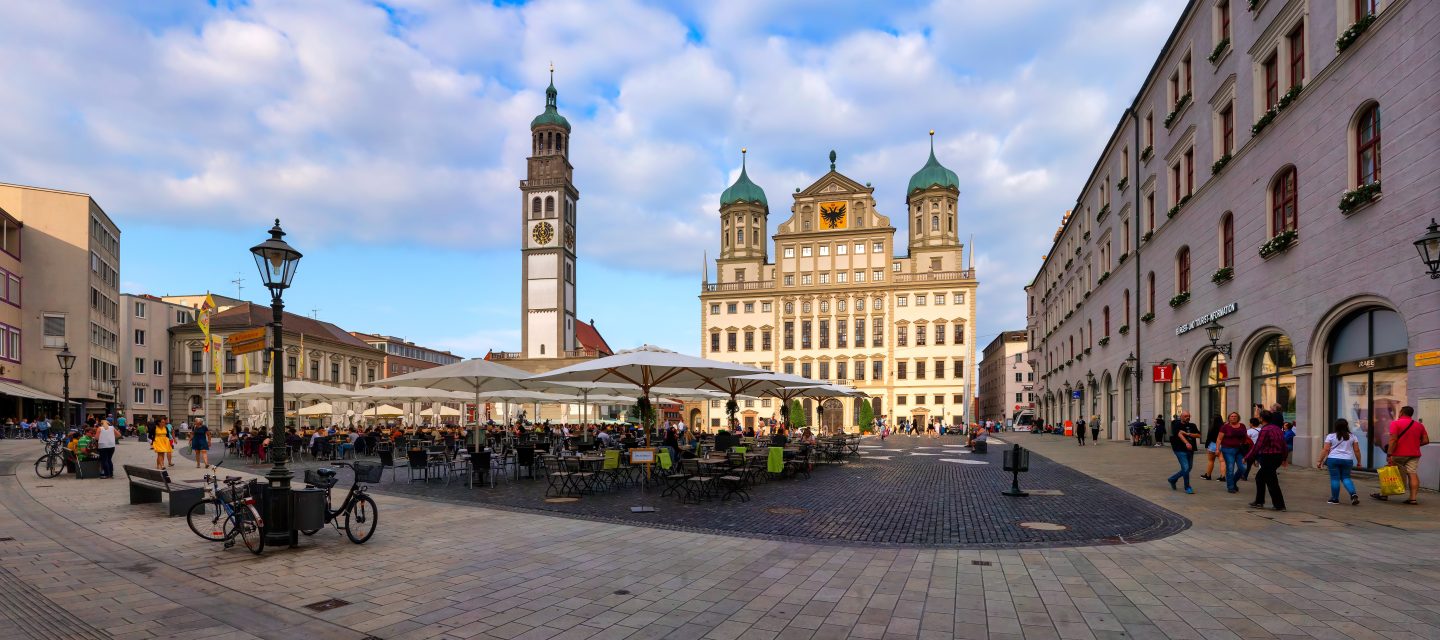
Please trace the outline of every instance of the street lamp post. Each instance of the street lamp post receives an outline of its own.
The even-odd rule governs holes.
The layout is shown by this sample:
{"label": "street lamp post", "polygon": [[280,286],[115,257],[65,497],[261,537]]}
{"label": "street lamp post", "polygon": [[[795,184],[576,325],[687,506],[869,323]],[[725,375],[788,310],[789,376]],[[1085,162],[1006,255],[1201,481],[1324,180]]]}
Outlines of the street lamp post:
{"label": "street lamp post", "polygon": [[[291,530],[290,489],[292,474],[286,466],[288,450],[284,430],[284,371],[273,374],[272,431],[269,455],[273,466],[266,476],[270,486],[266,519],[267,539],[287,543],[293,546],[297,543],[297,535]],[[283,291],[289,287],[302,254],[294,249],[283,240],[284,233],[277,218],[270,232],[270,238],[250,249],[265,286],[272,295],[272,332],[271,363],[278,371],[282,365],[280,361],[283,355],[282,329],[283,321]]]}
{"label": "street lamp post", "polygon": [[1232,346],[1231,343],[1219,344],[1219,340],[1224,328],[1217,320],[1212,319],[1205,327],[1206,333],[1212,347],[1218,352],[1227,358],[1231,357]]}
{"label": "street lamp post", "polygon": [[115,414],[117,421],[122,410],[120,396],[120,378],[115,377],[110,380],[112,387],[112,392]]}
{"label": "street lamp post", "polygon": [[1433,217],[1427,229],[1427,233],[1414,243],[1431,279],[1440,279],[1440,226]]}
{"label": "street lamp post", "polygon": [[61,352],[56,356],[63,374],[63,393],[64,407],[63,419],[65,428],[68,429],[72,426],[72,413],[69,396],[69,379],[70,371],[73,367],[77,358],[68,348],[68,342],[64,344]]}
{"label": "street lamp post", "polygon": [[1131,371],[1134,377],[1134,386],[1133,390],[1134,406],[1134,414],[1138,420],[1140,414],[1140,385],[1142,381],[1142,374],[1139,368],[1139,364],[1138,360],[1132,351],[1124,362]]}

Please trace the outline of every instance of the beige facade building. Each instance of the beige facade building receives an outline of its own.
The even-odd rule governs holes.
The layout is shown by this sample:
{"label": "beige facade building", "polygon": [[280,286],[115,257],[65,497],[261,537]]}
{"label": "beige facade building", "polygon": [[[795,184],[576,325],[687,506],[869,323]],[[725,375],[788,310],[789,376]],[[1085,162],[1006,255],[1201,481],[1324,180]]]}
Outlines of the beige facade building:
{"label": "beige facade building", "polygon": [[[909,227],[903,254],[897,256],[891,219],[879,212],[871,187],[835,171],[835,152],[830,155],[830,171],[813,184],[794,193],[790,217],[779,224],[774,238],[766,239],[769,209],[764,191],[751,181],[744,166],[738,180],[721,195],[721,239],[715,282],[703,281],[701,296],[701,349],[704,356],[853,386],[869,394],[877,417],[921,423],[958,424],[968,419],[965,409],[973,392],[974,337],[976,280],[974,269],[965,266],[957,216],[959,185],[956,175],[939,164],[932,151],[929,160],[907,185],[905,207]],[[822,413],[806,401],[807,423],[828,432],[854,428],[858,401],[827,400]],[[781,407],[768,399],[742,400],[739,418],[747,426],[781,416]],[[719,426],[724,417],[724,402],[711,402],[706,420],[710,426]],[[770,239],[774,243],[775,259],[770,258]]]}
{"label": "beige facade building", "polygon": [[381,377],[392,377],[412,372],[460,362],[463,358],[450,352],[424,347],[397,337],[375,334],[370,334],[351,331],[351,335],[361,340],[384,353]]}
{"label": "beige facade building", "polygon": [[172,362],[170,358],[170,328],[195,321],[195,311],[188,306],[166,302],[156,296],[123,294],[121,298],[121,349],[120,398],[121,410],[131,423],[145,422],[168,414],[171,409],[169,387]]}
{"label": "beige facade building", "polygon": [[[363,383],[379,379],[384,353],[332,324],[303,316],[285,313],[283,319],[284,361],[277,364],[274,374],[354,390],[359,389]],[[170,361],[176,364],[171,368],[169,415],[173,418],[207,417],[208,424],[229,430],[237,420],[248,426],[267,424],[269,415],[265,401],[225,400],[217,398],[214,364],[204,349],[204,338],[197,323],[191,322],[170,328]],[[221,346],[221,391],[231,391],[255,384],[268,380],[268,350],[237,356]],[[223,310],[211,317],[211,334],[223,338],[237,332],[268,326],[272,318],[271,307],[246,302]],[[296,408],[292,401],[287,403],[287,412]]]}
{"label": "beige facade building", "polygon": [[3,355],[0,359],[0,379],[20,385],[4,394],[23,399],[12,407],[30,417],[59,410],[52,402],[37,406],[34,401],[63,394],[63,377],[56,355],[67,345],[76,358],[69,380],[70,399],[76,404],[76,419],[83,415],[101,416],[116,411],[114,381],[119,375],[120,311],[119,297],[120,231],[105,212],[88,194],[0,183],[0,264],[4,295],[0,307],[0,321],[3,325]]}
{"label": "beige facade building", "polygon": [[1025,416],[1033,416],[1035,407],[1035,379],[1027,359],[1028,343],[1026,330],[1004,331],[985,347],[979,369],[978,419],[998,422],[1019,421]]}

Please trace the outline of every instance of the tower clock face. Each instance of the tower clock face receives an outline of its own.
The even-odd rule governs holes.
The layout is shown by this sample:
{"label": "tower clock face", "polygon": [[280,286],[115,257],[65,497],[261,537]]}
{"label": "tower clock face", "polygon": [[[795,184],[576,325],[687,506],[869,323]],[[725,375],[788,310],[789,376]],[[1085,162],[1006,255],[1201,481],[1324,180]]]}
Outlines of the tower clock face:
{"label": "tower clock face", "polygon": [[532,228],[532,238],[535,243],[542,245],[549,244],[554,236],[554,228],[549,222],[541,222]]}
{"label": "tower clock face", "polygon": [[574,228],[567,226],[566,228],[564,241],[567,248],[573,251],[575,246]]}

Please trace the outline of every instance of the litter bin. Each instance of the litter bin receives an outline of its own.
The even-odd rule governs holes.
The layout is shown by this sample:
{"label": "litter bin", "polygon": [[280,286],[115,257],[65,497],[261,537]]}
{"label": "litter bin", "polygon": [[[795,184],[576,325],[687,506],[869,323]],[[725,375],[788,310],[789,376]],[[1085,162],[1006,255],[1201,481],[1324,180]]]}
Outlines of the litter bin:
{"label": "litter bin", "polygon": [[325,521],[325,491],[321,489],[291,489],[294,502],[294,529],[302,531],[313,531],[324,527]]}

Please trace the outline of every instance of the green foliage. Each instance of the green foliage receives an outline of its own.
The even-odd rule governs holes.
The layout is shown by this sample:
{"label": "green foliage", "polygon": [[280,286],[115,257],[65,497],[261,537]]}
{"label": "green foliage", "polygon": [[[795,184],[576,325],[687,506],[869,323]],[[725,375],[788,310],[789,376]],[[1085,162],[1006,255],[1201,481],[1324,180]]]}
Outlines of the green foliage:
{"label": "green foliage", "polygon": [[788,423],[792,429],[803,429],[806,425],[806,418],[804,410],[799,400],[792,400],[789,409]]}
{"label": "green foliage", "polygon": [[873,407],[868,399],[863,399],[860,404],[856,419],[862,433],[868,433],[873,430],[874,414]]}

